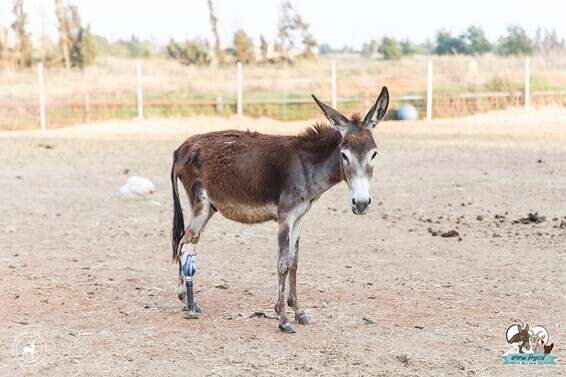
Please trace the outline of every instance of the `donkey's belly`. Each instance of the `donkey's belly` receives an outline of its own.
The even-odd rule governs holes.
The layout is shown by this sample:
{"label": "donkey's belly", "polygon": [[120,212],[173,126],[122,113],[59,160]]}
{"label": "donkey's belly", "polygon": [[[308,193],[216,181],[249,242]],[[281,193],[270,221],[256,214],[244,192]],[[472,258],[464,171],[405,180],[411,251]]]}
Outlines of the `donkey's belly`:
{"label": "donkey's belly", "polygon": [[225,217],[231,220],[243,223],[258,223],[277,219],[277,210],[275,205],[250,206],[240,205],[241,206],[233,205],[227,205],[214,203],[217,210]]}

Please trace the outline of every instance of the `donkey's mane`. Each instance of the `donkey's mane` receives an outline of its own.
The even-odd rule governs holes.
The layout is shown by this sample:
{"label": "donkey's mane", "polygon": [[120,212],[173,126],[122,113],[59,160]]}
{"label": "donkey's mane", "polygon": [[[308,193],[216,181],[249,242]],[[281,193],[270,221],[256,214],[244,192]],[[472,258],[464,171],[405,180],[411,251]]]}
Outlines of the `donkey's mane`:
{"label": "donkey's mane", "polygon": [[311,127],[305,130],[297,136],[298,144],[301,149],[307,150],[323,158],[336,149],[337,146],[341,143],[342,139],[340,132],[330,127],[329,125],[317,122]]}
{"label": "donkey's mane", "polygon": [[360,114],[359,113],[355,113],[351,115],[350,120],[351,123],[359,127],[360,127],[362,123],[362,119]]}

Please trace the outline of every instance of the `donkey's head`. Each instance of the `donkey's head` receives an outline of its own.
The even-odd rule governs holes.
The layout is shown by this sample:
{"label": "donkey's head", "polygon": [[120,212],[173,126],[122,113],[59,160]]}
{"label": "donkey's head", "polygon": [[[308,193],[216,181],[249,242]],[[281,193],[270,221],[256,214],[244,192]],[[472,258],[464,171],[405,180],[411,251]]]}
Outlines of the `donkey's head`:
{"label": "donkey's head", "polygon": [[330,106],[320,101],[313,95],[315,101],[329,121],[330,126],[340,131],[342,135],[342,142],[340,147],[341,159],[341,169],[343,177],[351,191],[352,212],[360,216],[366,213],[371,202],[369,186],[373,172],[373,162],[377,155],[377,147],[371,131],[385,115],[389,101],[389,96],[387,88],[383,87],[381,92],[375,103],[362,121],[360,117],[354,116],[349,119]]}

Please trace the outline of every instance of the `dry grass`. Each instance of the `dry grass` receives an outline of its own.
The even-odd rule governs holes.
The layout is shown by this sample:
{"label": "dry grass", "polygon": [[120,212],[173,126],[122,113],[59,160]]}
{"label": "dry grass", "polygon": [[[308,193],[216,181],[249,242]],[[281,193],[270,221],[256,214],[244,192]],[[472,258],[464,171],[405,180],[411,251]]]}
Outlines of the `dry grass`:
{"label": "dry grass", "polygon": [[[424,92],[426,84],[426,62],[430,57],[418,56],[395,62],[372,60],[355,57],[337,57],[338,94],[341,98],[371,95],[383,84],[395,89],[395,95]],[[171,60],[143,60],[144,86],[147,98],[177,97],[191,98],[223,96],[227,99],[235,96],[235,70],[233,66],[219,67],[205,67],[183,66]],[[439,92],[447,91],[510,90],[522,87],[523,79],[524,59],[513,57],[506,58],[488,55],[481,57],[455,56],[433,57],[434,67],[435,90]],[[82,71],[67,72],[61,69],[49,69],[46,73],[46,84],[48,99],[55,100],[81,99],[88,92],[95,98],[135,98],[136,78],[135,60],[108,58]],[[325,96],[329,91],[329,76],[330,58],[323,58],[315,62],[302,62],[292,65],[244,66],[246,98],[268,98],[305,97],[314,92]],[[532,89],[566,88],[566,58],[562,56],[531,57]],[[0,74],[0,100],[37,100],[36,73],[31,71],[5,72]]]}

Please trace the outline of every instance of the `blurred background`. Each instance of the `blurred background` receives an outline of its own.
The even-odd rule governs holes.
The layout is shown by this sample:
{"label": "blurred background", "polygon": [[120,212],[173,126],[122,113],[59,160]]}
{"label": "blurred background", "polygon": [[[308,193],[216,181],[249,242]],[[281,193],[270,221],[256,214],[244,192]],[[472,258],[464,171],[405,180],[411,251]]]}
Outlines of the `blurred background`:
{"label": "blurred background", "polygon": [[356,0],[329,5],[322,1],[243,1],[211,0],[191,1],[169,0],[159,1],[4,0],[0,5],[0,129],[52,128],[100,120],[157,117],[184,117],[198,114],[263,116],[281,120],[309,119],[317,116],[309,95],[315,93],[345,112],[359,111],[367,107],[382,85],[388,85],[394,95],[389,118],[445,118],[511,107],[566,104],[566,27],[562,18],[565,10],[560,1],[543,0],[518,6],[514,1],[478,1],[467,4],[445,1],[427,2],[402,1],[382,3]]}

